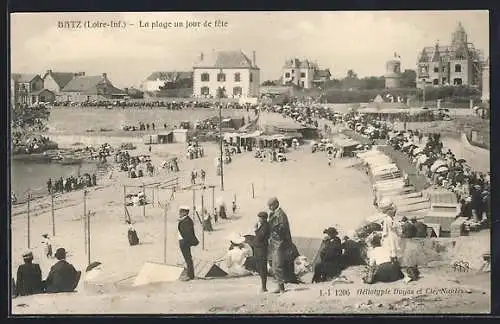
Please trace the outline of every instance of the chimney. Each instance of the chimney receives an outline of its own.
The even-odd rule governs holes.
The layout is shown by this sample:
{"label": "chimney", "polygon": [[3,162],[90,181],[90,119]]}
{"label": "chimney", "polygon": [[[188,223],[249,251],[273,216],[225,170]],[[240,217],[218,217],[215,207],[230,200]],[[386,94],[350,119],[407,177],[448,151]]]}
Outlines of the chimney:
{"label": "chimney", "polygon": [[256,65],[256,52],[255,51],[251,52],[253,53],[253,58],[252,63],[253,61],[253,65]]}
{"label": "chimney", "polygon": [[200,61],[203,61],[204,57],[204,55],[202,51],[200,54]]}

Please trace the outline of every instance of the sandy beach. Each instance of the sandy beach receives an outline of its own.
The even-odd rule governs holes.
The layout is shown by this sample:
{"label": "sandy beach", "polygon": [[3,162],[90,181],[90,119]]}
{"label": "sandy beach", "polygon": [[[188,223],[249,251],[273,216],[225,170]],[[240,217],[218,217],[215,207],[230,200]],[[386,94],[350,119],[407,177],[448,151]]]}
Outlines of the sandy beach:
{"label": "sandy beach", "polygon": [[[489,274],[468,274],[467,282],[479,282],[465,287],[454,278],[459,274],[445,274],[434,269],[422,270],[424,278],[408,286],[401,282],[366,287],[361,281],[358,266],[343,272],[354,284],[337,287],[347,289],[352,295],[347,298],[328,296],[335,287],[330,283],[290,286],[291,292],[282,296],[258,295],[258,280],[253,277],[198,280],[189,283],[177,282],[132,288],[131,283],[146,261],[163,262],[164,222],[164,210],[156,202],[169,202],[167,217],[167,264],[184,265],[178,246],[176,231],[177,206],[193,204],[193,194],[191,190],[178,191],[170,202],[171,191],[161,189],[152,203],[146,206],[146,217],[142,216],[143,207],[128,207],[142,244],[135,247],[128,246],[123,205],[123,185],[137,185],[161,182],[178,176],[182,187],[189,185],[189,175],[192,169],[203,169],[207,171],[206,185],[215,185],[215,200],[222,196],[227,206],[235,196],[239,210],[230,219],[214,225],[215,231],[204,235],[204,250],[201,244],[192,250],[194,259],[217,260],[225,256],[230,233],[249,233],[258,212],[265,209],[269,197],[276,196],[289,217],[293,237],[309,237],[320,238],[323,228],[335,225],[342,236],[355,229],[364,219],[375,212],[370,182],[366,175],[355,167],[358,162],[355,158],[336,160],[330,168],[324,153],[311,154],[309,145],[305,145],[289,153],[287,162],[277,163],[255,159],[252,151],[234,155],[232,163],[224,165],[224,191],[220,192],[220,178],[215,174],[214,159],[218,154],[218,145],[204,142],[206,157],[189,161],[185,157],[185,144],[152,145],[153,165],[158,166],[166,156],[179,155],[181,172],[173,174],[161,170],[157,176],[132,179],[127,178],[124,172],[114,171],[101,180],[96,188],[90,188],[87,196],[86,209],[96,213],[91,219],[91,261],[103,262],[102,284],[101,291],[90,289],[81,281],[76,293],[19,297],[12,301],[13,314],[28,314],[183,313],[278,313],[403,312],[411,307],[414,312],[449,312],[470,310],[470,303],[478,303],[478,312],[489,312],[489,285],[484,285]],[[69,252],[68,261],[84,272],[88,261],[85,251],[83,222],[83,192],[77,191],[56,197],[54,249],[63,245]],[[31,246],[45,278],[54,260],[42,256],[40,242],[42,233],[52,233],[50,201],[48,197],[33,202],[30,215]],[[12,209],[12,272],[16,270],[21,261],[21,253],[27,249],[27,224],[26,205],[18,205]],[[357,289],[378,287],[382,289],[414,289],[406,294],[396,293],[381,297],[356,294]],[[456,287],[466,290],[449,295],[416,294],[418,289]],[[212,210],[212,195],[209,189],[203,193],[204,205],[208,210]],[[147,153],[147,146],[139,144],[132,154]],[[196,209],[201,210],[201,192],[196,191]],[[203,236],[200,223],[195,220],[197,235],[201,240]],[[488,246],[489,235],[482,233],[479,240]],[[419,299],[418,304],[408,303],[410,297]],[[150,203],[152,198],[150,189],[145,191]],[[256,197],[252,199],[252,183]],[[140,191],[129,188],[128,193]],[[136,302],[146,299],[148,303]]]}

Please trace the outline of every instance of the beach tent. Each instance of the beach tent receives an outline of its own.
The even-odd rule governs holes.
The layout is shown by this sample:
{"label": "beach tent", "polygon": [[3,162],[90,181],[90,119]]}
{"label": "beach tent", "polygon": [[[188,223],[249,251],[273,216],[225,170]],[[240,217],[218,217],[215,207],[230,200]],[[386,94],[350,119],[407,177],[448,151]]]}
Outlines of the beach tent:
{"label": "beach tent", "polygon": [[159,263],[151,262],[146,262],[141,269],[134,281],[133,286],[138,286],[145,285],[153,283],[166,282],[170,282],[179,280],[184,269],[183,267],[176,266]]}
{"label": "beach tent", "polygon": [[316,264],[319,260],[319,250],[321,246],[322,240],[321,238],[301,237],[293,237],[292,240],[296,247],[300,255],[305,256],[312,264]]}

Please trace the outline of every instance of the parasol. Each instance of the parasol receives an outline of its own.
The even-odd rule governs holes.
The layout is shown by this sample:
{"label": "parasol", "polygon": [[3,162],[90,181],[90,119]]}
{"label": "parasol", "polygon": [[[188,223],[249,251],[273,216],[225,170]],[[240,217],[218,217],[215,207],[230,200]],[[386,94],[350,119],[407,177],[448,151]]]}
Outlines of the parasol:
{"label": "parasol", "polygon": [[431,171],[434,172],[436,171],[438,167],[445,165],[447,165],[447,162],[442,160],[438,160],[434,162],[430,168]]}
{"label": "parasol", "polygon": [[440,173],[447,172],[449,170],[448,167],[443,165],[443,166],[438,167],[435,171],[435,173]]}

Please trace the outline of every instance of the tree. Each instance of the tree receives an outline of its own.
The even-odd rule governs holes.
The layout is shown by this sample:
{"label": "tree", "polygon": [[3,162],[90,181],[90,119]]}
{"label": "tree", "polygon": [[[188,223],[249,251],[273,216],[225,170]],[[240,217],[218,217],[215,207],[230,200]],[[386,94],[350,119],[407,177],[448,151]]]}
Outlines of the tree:
{"label": "tree", "polygon": [[357,74],[353,71],[355,70],[349,69],[347,72],[347,78],[350,79],[357,79]]}
{"label": "tree", "polygon": [[402,73],[401,78],[401,87],[404,88],[416,88],[416,77],[417,75],[415,70],[409,69],[407,69]]}
{"label": "tree", "polygon": [[381,77],[370,76],[372,77],[366,77],[360,80],[361,81],[360,88],[360,89],[367,90],[379,89],[380,90],[385,88],[385,79],[383,76]]}

